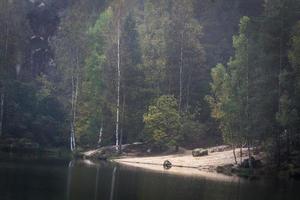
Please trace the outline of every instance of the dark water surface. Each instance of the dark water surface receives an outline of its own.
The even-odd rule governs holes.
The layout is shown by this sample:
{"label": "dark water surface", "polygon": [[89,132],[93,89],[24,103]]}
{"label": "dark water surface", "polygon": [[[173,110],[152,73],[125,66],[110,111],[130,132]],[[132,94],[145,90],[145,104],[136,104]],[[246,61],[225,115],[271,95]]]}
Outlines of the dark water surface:
{"label": "dark water surface", "polygon": [[272,181],[268,180],[252,181],[215,181],[204,178],[197,178],[177,176],[160,173],[147,172],[147,171],[122,167],[107,163],[100,163],[95,165],[82,162],[83,161],[70,161],[54,159],[24,159],[20,160],[12,159],[0,160],[0,200],[216,200],[300,200],[300,182],[296,181]]}

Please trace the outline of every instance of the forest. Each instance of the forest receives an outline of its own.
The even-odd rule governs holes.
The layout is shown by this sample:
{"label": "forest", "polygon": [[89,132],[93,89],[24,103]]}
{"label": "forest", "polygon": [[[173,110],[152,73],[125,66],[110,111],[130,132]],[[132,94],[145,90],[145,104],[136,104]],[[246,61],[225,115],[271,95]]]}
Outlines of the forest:
{"label": "forest", "polygon": [[291,155],[300,148],[300,0],[295,0],[110,0],[0,0],[0,145],[9,142],[34,143],[44,148],[86,149],[115,144],[120,151],[122,145],[137,142],[148,144],[156,152],[172,147],[194,148],[200,146],[204,147],[221,144],[228,144],[237,149],[244,147],[262,147],[277,164],[288,161]]}

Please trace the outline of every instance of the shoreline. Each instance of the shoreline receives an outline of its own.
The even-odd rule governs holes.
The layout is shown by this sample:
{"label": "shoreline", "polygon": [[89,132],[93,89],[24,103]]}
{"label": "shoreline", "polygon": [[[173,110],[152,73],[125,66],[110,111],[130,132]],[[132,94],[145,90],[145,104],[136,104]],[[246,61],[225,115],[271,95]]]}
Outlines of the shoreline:
{"label": "shoreline", "polygon": [[113,160],[113,162],[114,162],[128,169],[133,170],[137,170],[150,172],[173,175],[192,178],[197,178],[213,180],[217,181],[232,182],[238,182],[243,179],[237,176],[231,176],[219,173],[212,172],[208,172],[204,171],[194,168],[177,167],[173,167],[170,169],[164,169],[162,166],[158,167],[153,167],[153,165],[145,164],[141,164],[127,163]]}
{"label": "shoreline", "polygon": [[[123,166],[128,167],[161,173],[171,174],[183,176],[204,178],[216,180],[229,181],[240,181],[240,177],[233,175],[227,175],[223,173],[218,173],[217,170],[218,167],[223,167],[234,163],[234,158],[231,150],[225,150],[227,151],[210,153],[206,156],[200,157],[192,157],[191,151],[187,151],[181,154],[177,154],[158,156],[136,157],[124,157],[112,159],[112,161]],[[172,163],[172,167],[169,169],[164,169],[163,163],[166,159]]]}

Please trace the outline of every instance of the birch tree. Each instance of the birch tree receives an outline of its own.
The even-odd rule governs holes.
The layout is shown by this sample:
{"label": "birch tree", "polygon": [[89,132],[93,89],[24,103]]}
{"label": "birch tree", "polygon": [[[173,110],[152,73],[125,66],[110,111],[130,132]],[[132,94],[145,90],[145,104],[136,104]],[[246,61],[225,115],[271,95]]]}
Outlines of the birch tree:
{"label": "birch tree", "polygon": [[124,65],[121,63],[123,62],[122,55],[124,50],[123,49],[123,44],[122,46],[123,41],[121,41],[124,30],[124,18],[126,18],[127,14],[132,8],[133,4],[129,2],[125,4],[123,0],[117,0],[114,5],[115,15],[114,21],[116,33],[116,51],[117,56],[116,54],[117,75],[116,73],[117,79],[116,89],[117,93],[116,112],[115,134],[116,145],[116,149],[120,154],[122,151],[122,143],[123,135],[121,134],[123,131],[123,127],[119,126],[124,124],[120,121],[124,121],[120,115],[124,116],[125,100],[125,95],[124,97],[125,92],[123,90],[123,96],[122,109],[121,106],[121,97],[122,89],[124,84],[122,80],[124,76]]}
{"label": "birch tree", "polygon": [[121,67],[120,69],[121,63],[121,56],[120,58],[121,52],[120,44],[121,34],[121,29],[123,5],[123,0],[119,0],[116,6],[116,13],[117,11],[116,20],[116,29],[117,35],[116,33],[117,39],[116,37],[117,43],[117,87],[117,96],[116,115],[115,134],[116,144],[115,142],[116,150],[121,153],[122,145],[120,141],[119,129],[120,123],[120,99],[121,79]]}
{"label": "birch tree", "polygon": [[77,117],[76,119],[78,101],[79,83],[79,76],[78,61],[76,57],[76,67],[73,71],[71,79],[72,83],[72,87],[71,106],[71,120],[70,124],[71,128],[70,143],[70,147],[71,151],[77,150],[76,149],[76,141],[75,137],[76,133],[76,123]]}
{"label": "birch tree", "polygon": [[61,101],[64,102],[65,109],[70,111],[69,120],[70,127],[69,138],[69,142],[71,151],[74,151],[76,148],[76,141],[78,125],[78,107],[81,97],[81,93],[80,89],[82,84],[82,73],[86,56],[89,50],[87,46],[88,42],[88,38],[87,29],[91,20],[89,16],[85,15],[84,9],[88,9],[88,5],[80,1],[75,3],[69,8],[68,8],[71,12],[62,19],[59,30],[57,34],[52,41],[52,45],[55,51],[55,59],[61,72],[63,75],[61,83],[59,86],[67,95],[61,97]]}

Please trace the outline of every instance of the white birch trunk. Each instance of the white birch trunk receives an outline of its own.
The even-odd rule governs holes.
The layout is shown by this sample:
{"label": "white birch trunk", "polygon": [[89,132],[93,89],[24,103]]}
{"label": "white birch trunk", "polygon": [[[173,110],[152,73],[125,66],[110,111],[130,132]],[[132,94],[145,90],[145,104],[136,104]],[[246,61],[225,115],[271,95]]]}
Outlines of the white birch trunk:
{"label": "white birch trunk", "polygon": [[125,95],[123,95],[122,110],[121,128],[120,133],[119,148],[119,152],[122,153],[122,149],[123,137],[124,121],[125,117],[125,101],[126,103],[125,99]]}
{"label": "white birch trunk", "polygon": [[73,70],[72,79],[72,98],[71,103],[72,107],[71,108],[71,130],[70,141],[71,151],[77,150],[76,149],[76,137],[75,139],[76,131],[76,123],[77,105],[79,89],[79,62],[78,53],[76,50],[75,66],[77,67]]}
{"label": "white birch trunk", "polygon": [[75,150],[76,148],[76,144],[75,135],[76,129],[75,131],[76,127],[76,122],[77,106],[78,97],[79,85],[79,73],[77,70],[76,79],[75,90],[74,105],[73,123],[73,129],[74,127],[73,136],[73,146]]}
{"label": "white birch trunk", "polygon": [[71,128],[70,141],[70,145],[71,151],[74,151],[75,150],[73,138],[74,132],[74,125],[73,121],[74,111],[74,101],[75,97],[74,86],[74,75],[72,75],[72,92],[71,107],[71,120],[70,124]]}
{"label": "white birch trunk", "polygon": [[99,131],[99,135],[98,144],[100,146],[101,145],[103,132],[103,128],[102,125]]}
{"label": "white birch trunk", "polygon": [[4,92],[1,93],[0,102],[0,137],[2,136],[3,130],[3,121],[4,107]]}
{"label": "white birch trunk", "polygon": [[72,92],[71,109],[71,130],[70,141],[70,145],[71,151],[74,151],[76,148],[75,132],[76,124],[76,117],[77,101],[78,97],[79,79],[79,73],[77,72],[76,76],[75,78],[73,74],[72,77]]}
{"label": "white birch trunk", "polygon": [[116,130],[115,134],[116,138],[116,150],[119,151],[119,130],[120,106],[120,79],[121,75],[120,66],[120,19],[118,19],[117,30],[117,111],[116,116]]}

